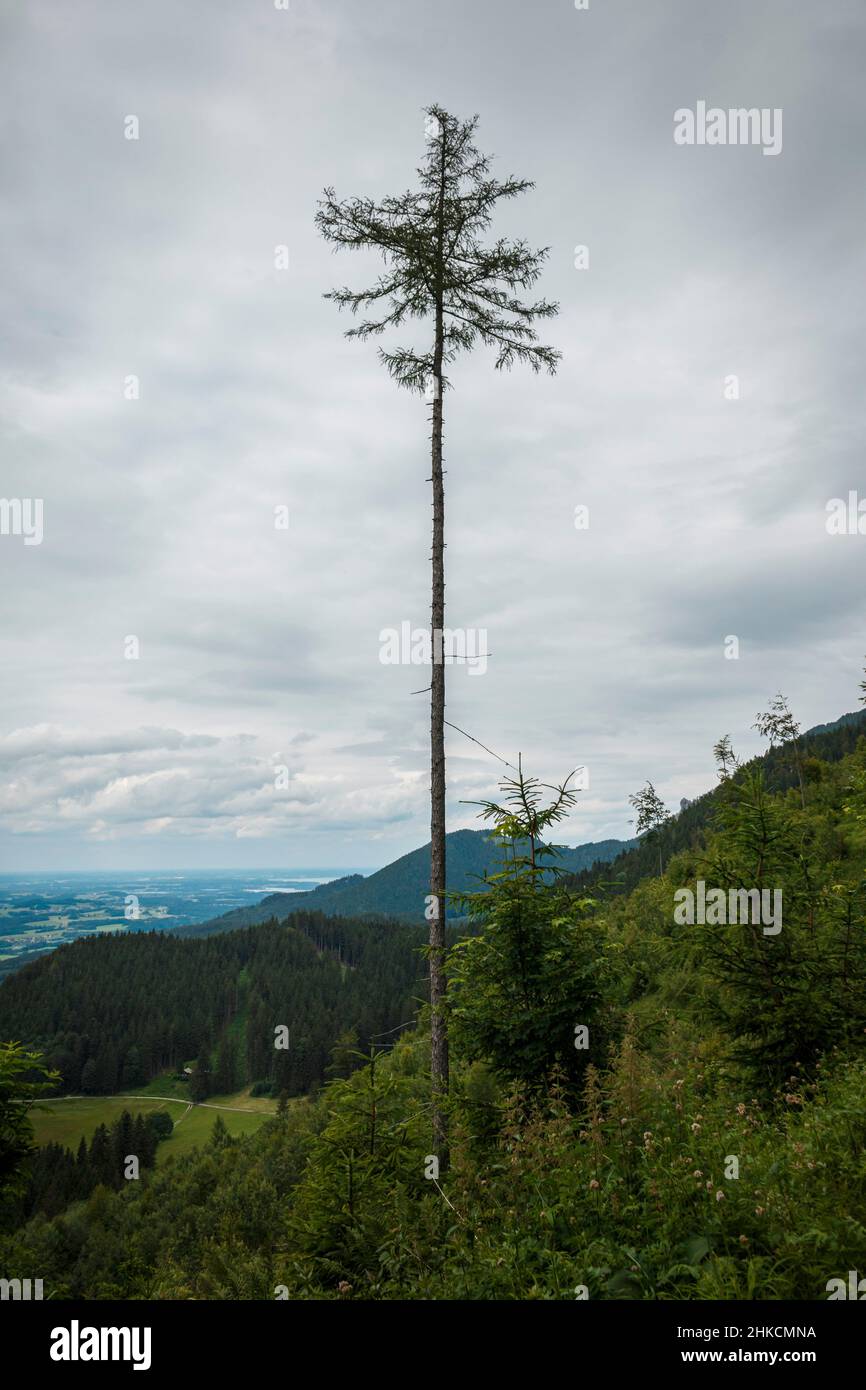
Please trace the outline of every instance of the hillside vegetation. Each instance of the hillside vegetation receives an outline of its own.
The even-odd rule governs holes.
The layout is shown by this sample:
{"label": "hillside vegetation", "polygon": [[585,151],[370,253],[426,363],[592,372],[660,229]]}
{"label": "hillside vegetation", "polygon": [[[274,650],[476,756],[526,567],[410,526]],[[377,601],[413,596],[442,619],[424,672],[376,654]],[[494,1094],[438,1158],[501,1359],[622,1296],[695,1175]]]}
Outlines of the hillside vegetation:
{"label": "hillside vegetation", "polygon": [[[579,891],[544,879],[513,838],[514,820],[499,822],[504,869],[470,907],[477,929],[450,949],[449,1008],[453,1068],[449,1156],[431,1153],[427,1013],[309,1101],[285,1107],[253,1137],[234,1141],[219,1129],[207,1147],[114,1192],[105,1187],[52,1220],[38,1217],[2,1238],[0,1257],[9,1273],[39,1268],[55,1296],[172,1298],[675,1299],[825,1299],[830,1281],[866,1264],[866,878],[866,739],[841,756],[821,758],[812,744],[803,785],[771,785],[791,749],[733,771],[713,794],[699,835],[666,853],[664,873],[648,873],[628,891]],[[782,894],[779,919],[686,921],[676,905],[702,884],[723,894],[752,889]]]}

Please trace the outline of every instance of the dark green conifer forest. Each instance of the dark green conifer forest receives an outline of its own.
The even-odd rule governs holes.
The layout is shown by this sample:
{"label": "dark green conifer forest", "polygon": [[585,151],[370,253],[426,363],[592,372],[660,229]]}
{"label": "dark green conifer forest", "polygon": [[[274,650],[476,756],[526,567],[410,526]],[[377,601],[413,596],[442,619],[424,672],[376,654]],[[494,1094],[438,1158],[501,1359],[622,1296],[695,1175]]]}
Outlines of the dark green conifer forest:
{"label": "dark green conifer forest", "polygon": [[[63,1092],[107,1095],[137,1087],[168,1071],[182,1076],[185,1065],[196,1062],[197,1101],[253,1083],[266,1083],[275,1094],[301,1095],[319,1087],[325,1079],[335,1038],[351,1027],[361,1048],[411,1017],[424,991],[423,931],[395,923],[354,923],[300,912],[284,923],[267,922],[253,928],[190,940],[156,932],[86,938],[38,960],[7,980],[0,997],[0,1033],[34,1040],[61,1077]],[[289,1029],[288,1047],[275,1048],[275,1027]]]}
{"label": "dark green conifer forest", "polygon": [[[248,1020],[227,1081],[271,1077],[284,1093],[277,1113],[252,1137],[232,1139],[218,1117],[209,1145],[151,1170],[155,1136],[129,1113],[73,1156],[55,1149],[15,1161],[0,1246],[4,1268],[39,1267],[57,1297],[176,1299],[510,1299],[813,1300],[827,1297],[828,1281],[863,1260],[866,1155],[866,743],[859,716],[811,736],[803,786],[783,770],[791,747],[724,770],[718,788],[689,808],[664,849],[664,870],[586,883],[545,873],[543,789],[520,774],[487,809],[502,852],[501,870],[465,905],[475,929],[451,943],[448,962],[453,1075],[449,1101],[450,1163],[440,1173],[430,1154],[429,1012],[417,989],[421,929],[292,919],[196,942],[145,935],[67,946],[2,986],[3,1032],[30,1016],[27,1043],[43,1047],[54,1066],[80,1057],[67,1018],[78,1018],[92,979],[102,982],[103,1012],[91,1014],[87,1065],[159,1067],[199,1048],[219,1070],[233,1019]],[[768,881],[784,895],[781,931],[747,922],[678,922],[677,896],[700,881],[722,886]],[[268,1024],[290,998],[300,1019],[319,1020],[315,1068],[279,1071],[267,1051]],[[164,1016],[116,1031],[125,997],[143,999],[155,971],[177,994],[161,989]],[[117,1181],[117,1154],[136,1142],[148,1156],[139,1183]],[[191,1032],[181,1032],[181,997],[194,978],[207,983],[198,1009],[184,1009]],[[7,1067],[6,1096],[38,1073]]]}

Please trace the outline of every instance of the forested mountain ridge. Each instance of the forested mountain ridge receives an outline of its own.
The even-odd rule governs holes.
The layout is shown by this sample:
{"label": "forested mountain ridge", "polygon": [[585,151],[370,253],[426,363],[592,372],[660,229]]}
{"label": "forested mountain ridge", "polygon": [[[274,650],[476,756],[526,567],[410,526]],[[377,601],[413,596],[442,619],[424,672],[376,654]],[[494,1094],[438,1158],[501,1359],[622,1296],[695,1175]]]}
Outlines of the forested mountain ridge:
{"label": "forested mountain ridge", "polygon": [[[374,1061],[333,1079],[321,1095],[288,1105],[253,1137],[233,1141],[217,1130],[210,1145],[112,1193],[104,1187],[49,1222],[42,1216],[0,1235],[0,1266],[13,1275],[38,1269],[51,1298],[269,1299],[816,1300],[861,1266],[866,1240],[866,884],[866,738],[848,754],[813,757],[807,781],[771,791],[762,759],[726,778],[714,800],[713,824],[634,888],[612,898],[578,897],[520,874],[491,888],[480,930],[453,945],[449,959],[449,1010],[453,1068],[450,1107],[451,1158],[431,1183],[428,1017],[385,1038]],[[734,919],[690,922],[677,913],[677,898],[697,882],[748,887],[757,880],[784,896],[783,929],[768,935]],[[161,939],[199,962],[237,961],[238,944],[293,938],[297,928],[271,926],[197,942]],[[330,953],[341,948],[324,921],[308,924],[307,946]],[[43,1020],[54,1021],[50,994],[41,1000]],[[577,1048],[575,1019],[586,1027],[585,1047]]]}
{"label": "forested mountain ridge", "polygon": [[[426,844],[368,876],[351,875],[320,886],[306,893],[273,893],[254,906],[236,909],[209,921],[176,930],[179,935],[195,936],[247,926],[276,917],[282,919],[300,911],[314,911],[346,917],[389,916],[418,923],[424,920],[425,899],[429,889],[430,844]],[[465,829],[447,834],[447,872],[449,893],[475,892],[485,873],[495,872],[499,865],[498,851],[488,832]],[[573,847],[557,846],[557,859],[549,861],[564,872],[576,873],[597,863],[606,863],[634,842],[612,839]],[[449,908],[449,918],[458,915],[457,906]]]}
{"label": "forested mountain ridge", "polygon": [[[155,1076],[194,1063],[193,1098],[232,1091],[251,1082],[272,1083],[275,1093],[301,1094],[323,1083],[335,1043],[342,1037],[365,1049],[373,1038],[411,1019],[424,995],[423,930],[388,922],[353,923],[300,911],[290,925],[273,922],[195,941],[155,932],[82,938],[28,965],[0,986],[0,1038],[25,1038],[42,1050],[61,1074],[63,1091],[105,1094],[145,1084]],[[275,1048],[275,1028],[288,1029],[288,1047]]]}
{"label": "forested mountain ridge", "polygon": [[[606,864],[583,868],[566,880],[576,892],[604,886],[608,891],[621,892],[631,890],[642,879],[657,873],[659,841],[643,838],[632,842]],[[833,763],[854,752],[859,737],[866,732],[866,709],[845,714],[830,723],[816,726],[802,733],[798,740],[798,755],[807,779],[812,773],[810,759]],[[722,801],[722,789],[717,785],[691,802],[671,817],[660,838],[663,863],[667,863],[675,853],[702,844]],[[790,745],[773,747],[750,760],[745,767],[760,767],[770,790],[783,791],[798,784],[797,760]]]}

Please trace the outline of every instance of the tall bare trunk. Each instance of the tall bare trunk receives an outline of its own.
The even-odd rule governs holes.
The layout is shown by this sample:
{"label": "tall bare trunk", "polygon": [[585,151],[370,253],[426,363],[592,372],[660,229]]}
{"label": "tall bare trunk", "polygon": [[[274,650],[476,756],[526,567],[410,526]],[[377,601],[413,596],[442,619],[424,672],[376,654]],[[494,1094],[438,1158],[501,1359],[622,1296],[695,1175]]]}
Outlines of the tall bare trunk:
{"label": "tall bare trunk", "polygon": [[448,1092],[449,1070],[447,1027],[444,1012],[446,983],[444,963],[446,908],[445,752],[444,748],[445,668],[443,645],[445,597],[444,564],[444,492],[442,450],[443,405],[442,380],[444,329],[442,302],[442,262],[444,227],[445,137],[443,130],[439,220],[439,255],[434,354],[431,450],[433,503],[431,633],[431,897],[435,899],[430,925],[431,1067],[433,1093],[433,1141],[442,1167],[447,1157],[447,1123],[444,1105]]}
{"label": "tall bare trunk", "polygon": [[448,1087],[448,1044],[444,1009],[446,985],[444,968],[446,892],[445,753],[444,748],[445,670],[443,645],[444,615],[444,493],[442,452],[441,331],[437,325],[437,344],[432,427],[432,477],[433,499],[432,579],[431,627],[432,633],[431,700],[431,869],[430,892],[435,901],[430,924],[431,1066],[433,1085],[433,1112],[434,1142],[441,1163],[447,1141],[447,1132],[443,1106]]}

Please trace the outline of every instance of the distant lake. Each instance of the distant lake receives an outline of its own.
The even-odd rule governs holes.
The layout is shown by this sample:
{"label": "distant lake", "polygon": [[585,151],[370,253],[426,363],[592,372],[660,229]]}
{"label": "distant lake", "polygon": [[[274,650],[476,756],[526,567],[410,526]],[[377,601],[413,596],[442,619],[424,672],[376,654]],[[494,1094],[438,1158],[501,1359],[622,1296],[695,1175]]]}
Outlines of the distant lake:
{"label": "distant lake", "polygon": [[201,870],[156,872],[89,871],[60,873],[0,874],[0,975],[38,953],[83,935],[106,931],[166,929],[205,921],[274,892],[302,892],[351,873],[369,873],[369,869],[300,867],[288,869]]}

